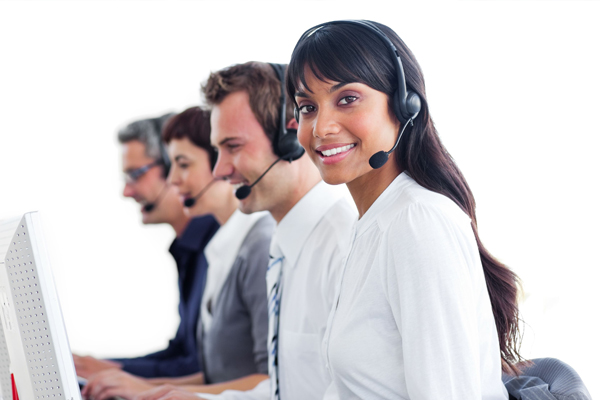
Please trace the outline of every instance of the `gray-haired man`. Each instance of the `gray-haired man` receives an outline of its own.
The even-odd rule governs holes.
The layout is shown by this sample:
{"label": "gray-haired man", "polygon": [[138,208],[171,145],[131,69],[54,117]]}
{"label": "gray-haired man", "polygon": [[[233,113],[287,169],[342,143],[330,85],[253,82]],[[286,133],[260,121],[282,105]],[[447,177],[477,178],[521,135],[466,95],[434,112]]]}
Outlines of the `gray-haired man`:
{"label": "gray-haired man", "polygon": [[122,166],[125,177],[124,196],[132,198],[140,204],[143,224],[168,224],[175,230],[176,238],[169,249],[177,264],[180,296],[179,311],[181,321],[175,337],[169,342],[169,346],[164,350],[137,358],[108,360],[99,360],[92,357],[73,356],[78,376],[86,378],[100,371],[110,368],[120,368],[135,375],[147,377],[183,376],[198,372],[202,369],[197,357],[196,336],[196,328],[199,317],[199,307],[206,277],[207,263],[203,253],[206,245],[220,226],[212,216],[204,216],[190,219],[185,213],[176,188],[168,184],[166,179],[170,163],[161,139],[162,128],[172,114],[168,114],[161,117],[135,121],[119,131],[118,138],[122,148]]}

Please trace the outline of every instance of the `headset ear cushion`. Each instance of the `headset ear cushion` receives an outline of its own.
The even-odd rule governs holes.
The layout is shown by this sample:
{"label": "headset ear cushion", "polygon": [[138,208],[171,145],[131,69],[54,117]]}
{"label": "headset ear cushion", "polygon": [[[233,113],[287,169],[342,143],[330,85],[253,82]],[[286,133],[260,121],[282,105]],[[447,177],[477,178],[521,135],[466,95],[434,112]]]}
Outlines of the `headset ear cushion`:
{"label": "headset ear cushion", "polygon": [[421,109],[421,103],[420,96],[414,92],[410,91],[407,93],[406,106],[406,110],[409,118],[414,119],[419,113]]}
{"label": "headset ear cushion", "polygon": [[299,123],[299,109],[298,107],[294,107],[294,117],[297,123]]}
{"label": "headset ear cushion", "polygon": [[299,143],[297,139],[297,131],[294,129],[288,129],[285,135],[282,136],[279,141],[278,146],[279,155],[285,160],[289,161],[293,161],[299,159],[304,153],[304,149]]}
{"label": "headset ear cushion", "polygon": [[166,179],[168,176],[170,171],[171,165],[170,159],[169,159],[167,151],[163,142],[161,142],[160,145],[160,163],[162,164],[163,170],[163,177]]}
{"label": "headset ear cushion", "polygon": [[413,119],[417,116],[421,109],[421,103],[420,96],[414,92],[410,91],[407,94],[406,100],[404,100],[404,104],[402,104],[403,101],[399,97],[400,91],[395,91],[393,98],[393,102],[394,112],[396,116],[401,123],[406,123],[409,119]]}

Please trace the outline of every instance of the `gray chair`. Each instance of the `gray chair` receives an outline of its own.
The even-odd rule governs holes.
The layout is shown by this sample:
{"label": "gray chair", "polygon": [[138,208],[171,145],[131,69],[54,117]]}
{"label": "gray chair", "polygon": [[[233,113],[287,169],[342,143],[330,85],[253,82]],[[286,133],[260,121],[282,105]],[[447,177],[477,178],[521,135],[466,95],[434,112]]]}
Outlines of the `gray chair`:
{"label": "gray chair", "polygon": [[579,376],[574,369],[565,363],[557,359],[551,358],[538,358],[530,361],[534,364],[522,368],[522,374],[518,376],[503,374],[503,381],[511,397],[520,400],[591,400],[590,394]]}

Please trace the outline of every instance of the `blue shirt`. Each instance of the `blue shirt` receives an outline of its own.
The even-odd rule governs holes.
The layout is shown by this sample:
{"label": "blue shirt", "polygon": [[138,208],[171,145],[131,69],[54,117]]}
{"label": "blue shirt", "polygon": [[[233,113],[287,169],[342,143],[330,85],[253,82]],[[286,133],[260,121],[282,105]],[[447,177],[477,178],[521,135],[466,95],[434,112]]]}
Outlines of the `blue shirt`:
{"label": "blue shirt", "polygon": [[180,295],[179,309],[180,323],[175,336],[170,342],[166,349],[144,356],[135,358],[113,359],[121,363],[124,371],[143,377],[172,377],[192,374],[203,370],[198,354],[196,339],[197,324],[199,320],[199,310],[206,280],[207,262],[204,253],[204,248],[219,228],[218,222],[211,216],[201,216],[191,220],[182,235],[174,240],[169,249],[176,262],[178,271],[178,283]]}

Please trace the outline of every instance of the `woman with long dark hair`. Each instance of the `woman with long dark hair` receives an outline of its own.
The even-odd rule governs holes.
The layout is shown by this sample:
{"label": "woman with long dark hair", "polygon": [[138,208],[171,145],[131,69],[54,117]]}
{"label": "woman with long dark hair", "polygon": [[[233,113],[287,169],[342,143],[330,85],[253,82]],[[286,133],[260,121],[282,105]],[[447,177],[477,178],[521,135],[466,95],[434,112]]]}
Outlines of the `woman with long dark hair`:
{"label": "woman with long dark hair", "polygon": [[382,24],[364,21],[335,21],[316,26],[305,33],[296,46],[287,73],[287,92],[296,100],[299,139],[327,183],[347,185],[359,212],[352,243],[323,344],[323,356],[333,379],[332,391],[340,398],[419,399],[508,399],[508,394],[501,381],[502,371],[514,371],[514,363],[520,360],[517,298],[518,277],[488,253],[478,237],[474,198],[464,177],[441,142],[429,113],[422,72],[412,53],[393,30]]}

